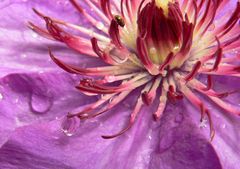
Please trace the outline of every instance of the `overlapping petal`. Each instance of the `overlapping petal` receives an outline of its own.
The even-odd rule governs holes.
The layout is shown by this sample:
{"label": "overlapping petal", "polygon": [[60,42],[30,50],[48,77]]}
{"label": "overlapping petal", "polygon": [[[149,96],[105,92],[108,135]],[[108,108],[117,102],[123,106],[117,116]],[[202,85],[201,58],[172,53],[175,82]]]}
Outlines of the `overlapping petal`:
{"label": "overlapping petal", "polygon": [[84,122],[80,126],[79,130],[73,137],[67,137],[61,133],[59,129],[61,120],[54,121],[47,123],[46,122],[36,125],[37,124],[17,129],[8,142],[4,144],[0,151],[0,166],[5,169],[6,168],[12,169],[17,167],[21,169],[24,168],[56,168],[67,169],[74,168],[90,169],[103,168],[110,169],[114,168],[119,169],[125,168],[138,169],[148,168],[153,169],[160,167],[164,169],[173,168],[187,168],[185,169],[199,168],[220,169],[221,165],[217,156],[211,145],[206,138],[204,138],[186,113],[182,112],[184,110],[178,108],[170,107],[169,110],[174,110],[164,116],[160,123],[151,123],[152,118],[147,109],[143,110],[140,115],[142,120],[135,125],[130,132],[114,140],[104,140],[99,135],[103,133],[114,132],[117,125],[118,129],[124,125],[124,120],[120,122],[122,115],[127,115],[129,109],[122,106],[113,111],[111,116],[107,116],[93,121]]}

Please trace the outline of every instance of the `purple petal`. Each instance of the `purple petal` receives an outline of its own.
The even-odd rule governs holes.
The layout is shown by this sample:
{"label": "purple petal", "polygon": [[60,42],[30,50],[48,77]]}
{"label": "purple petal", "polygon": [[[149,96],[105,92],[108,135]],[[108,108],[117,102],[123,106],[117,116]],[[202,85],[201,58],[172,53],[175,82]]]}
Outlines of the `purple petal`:
{"label": "purple petal", "polygon": [[7,137],[16,127],[22,126],[41,121],[52,120],[58,117],[65,115],[70,111],[82,105],[90,102],[92,100],[82,100],[82,94],[78,92],[74,89],[74,84],[76,84],[76,78],[71,77],[64,73],[52,73],[48,73],[26,74],[12,74],[5,77],[0,80],[0,90],[1,98],[0,103],[1,111],[0,118],[1,122],[0,129],[0,146],[4,140],[5,142]]}
{"label": "purple petal", "polygon": [[[165,169],[204,169],[222,169],[221,165],[217,155],[214,149],[208,140],[202,134],[193,122],[189,115],[183,109],[179,110],[181,105],[176,105],[175,108],[171,108],[166,111],[164,116],[163,116],[159,130],[159,136],[160,140],[159,145],[151,156],[151,160],[149,168],[154,169],[160,168]],[[197,113],[192,111],[191,113]]]}
{"label": "purple petal", "polygon": [[28,126],[17,129],[15,133],[11,138],[0,150],[0,168],[7,168],[11,169],[16,167],[20,168],[58,168],[60,163],[65,168],[79,168],[84,169],[107,168],[124,168],[128,169],[139,168],[146,168],[149,160],[149,156],[152,150],[154,142],[153,133],[155,132],[149,130],[150,120],[148,113],[142,114],[141,118],[147,118],[144,120],[139,120],[139,121],[132,130],[118,138],[110,140],[102,139],[100,135],[113,132],[116,132],[116,128],[121,129],[124,124],[124,119],[127,119],[129,112],[123,106],[116,112],[109,112],[114,114],[113,116],[109,115],[100,120],[83,123],[76,134],[71,137],[67,137],[60,132],[60,120],[54,121],[50,123],[40,123],[42,124]]}
{"label": "purple petal", "polygon": [[[215,136],[211,144],[214,148],[217,153],[223,167],[229,169],[239,169],[240,151],[240,147],[237,141],[240,139],[239,128],[240,130],[240,117],[229,113],[219,108],[217,105],[207,102],[207,99],[204,98],[206,105],[209,109],[211,114],[214,127],[215,131]],[[239,79],[235,78],[230,78],[224,77],[226,78],[215,78],[215,87],[217,91],[222,92],[229,91],[233,91],[239,88],[237,84],[239,84]],[[199,124],[199,128],[201,128],[201,133],[205,133],[206,137],[209,137],[209,126],[208,121],[202,127],[199,121],[199,117],[197,115],[191,114],[191,118],[194,119],[196,124]],[[234,105],[238,105],[238,102],[236,102],[240,97],[239,92],[237,92],[224,99],[226,101]],[[185,105],[187,108],[188,112],[193,112],[198,113],[197,110],[190,105],[186,103]]]}
{"label": "purple petal", "polygon": [[45,28],[45,24],[42,19],[33,12],[32,8],[36,8],[40,11],[47,15],[61,19],[69,22],[78,24],[84,22],[81,18],[79,14],[72,6],[69,2],[65,0],[61,0],[57,2],[53,1],[27,1],[18,0],[14,1],[5,1],[0,4],[0,15],[5,17],[1,17],[0,30],[0,46],[1,44],[0,53],[0,60],[2,61],[0,71],[0,78],[8,74],[8,73],[17,72],[36,72],[43,71],[61,71],[51,60],[48,53],[48,46],[55,52],[56,51],[61,52],[61,56],[63,55],[68,56],[68,60],[70,60],[75,63],[79,63],[79,53],[77,58],[75,53],[69,49],[65,45],[52,41],[48,40],[38,35],[31,30],[27,26],[28,20],[36,24]]}
{"label": "purple petal", "polygon": [[[59,120],[49,123],[45,123],[19,128],[7,143],[0,149],[0,167],[13,168],[17,165],[20,169],[31,166],[33,169],[37,163],[39,168],[57,168],[59,164],[67,168],[95,169],[96,168],[110,168],[143,169],[148,168],[152,169],[161,167],[165,169],[172,168],[187,168],[185,169],[206,168],[217,169],[221,167],[217,156],[211,145],[194,126],[190,119],[185,113],[181,114],[182,110],[174,108],[167,111],[160,123],[152,122],[152,116],[146,108],[140,115],[139,119],[132,129],[120,137],[110,140],[105,140],[100,137],[101,134],[112,133],[116,132],[116,127],[121,129],[124,124],[124,120],[128,118],[129,111],[123,106],[115,111],[109,112],[110,114],[97,120],[81,123],[79,130],[76,134],[70,137],[63,135],[60,131],[61,124]],[[10,156],[12,162],[8,161]]]}

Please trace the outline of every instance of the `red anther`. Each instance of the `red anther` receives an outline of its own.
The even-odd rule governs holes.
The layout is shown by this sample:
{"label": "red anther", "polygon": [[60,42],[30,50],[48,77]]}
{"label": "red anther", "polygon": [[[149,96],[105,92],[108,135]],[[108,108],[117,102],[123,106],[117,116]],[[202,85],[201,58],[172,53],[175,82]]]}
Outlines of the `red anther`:
{"label": "red anther", "polygon": [[46,16],[37,10],[38,9],[33,8],[32,9],[34,12],[35,13],[42,18],[44,18]]}
{"label": "red anther", "polygon": [[240,16],[240,3],[238,0],[237,5],[235,10],[229,19],[224,25],[218,32],[220,35],[218,37],[220,38],[226,35],[234,26],[238,21],[238,20]]}
{"label": "red anther", "polygon": [[116,20],[112,19],[109,30],[109,35],[111,39],[113,44],[118,48],[122,48],[123,47],[120,40],[119,29],[118,27],[119,25]]}
{"label": "red anther", "polygon": [[197,74],[199,69],[200,69],[201,65],[201,61],[198,61],[194,66],[191,72],[184,78],[186,80],[184,81],[189,81],[193,79],[196,75]]}
{"label": "red anther", "polygon": [[111,10],[111,7],[110,0],[100,0],[100,4],[103,11],[106,16],[111,19],[113,18]]}
{"label": "red anther", "polygon": [[149,93],[145,91],[145,92],[142,93],[142,99],[144,103],[148,106],[152,104],[153,100],[153,99],[149,94]]}
{"label": "red anther", "polygon": [[204,118],[204,116],[206,112],[205,113],[206,110],[203,104],[202,103],[198,106],[200,107],[201,116],[200,121],[202,122]]}
{"label": "red anther", "polygon": [[162,65],[160,66],[159,70],[162,71],[170,64],[171,64],[172,60],[173,62],[174,54],[171,52],[164,61]]}
{"label": "red anther", "polygon": [[175,92],[173,87],[174,86],[170,85],[169,86],[168,96],[174,101],[183,99],[183,95],[181,93],[177,92]]}
{"label": "red anther", "polygon": [[89,78],[84,78],[86,79],[82,79],[80,82],[81,85],[86,86],[93,87],[94,85],[93,84],[93,80]]}
{"label": "red anther", "polygon": [[210,7],[211,5],[211,0],[208,0],[208,2],[206,6],[205,10],[203,14],[203,16],[199,22],[196,28],[198,31],[202,26],[203,24],[206,20],[207,15],[208,17]]}
{"label": "red anther", "polygon": [[194,27],[192,23],[188,23],[186,20],[184,23],[183,21],[183,31],[182,29],[183,33],[182,31],[183,35],[182,44],[180,51],[180,54],[181,52],[184,58],[184,55],[188,52],[189,52],[190,49],[192,44],[193,33]]}
{"label": "red anther", "polygon": [[212,141],[215,135],[215,132],[212,120],[211,115],[209,111],[209,110],[206,109],[205,112],[207,116],[209,121],[209,124],[210,128],[209,126],[210,130],[210,140]]}
{"label": "red anther", "polygon": [[210,76],[209,74],[207,77],[207,87],[201,90],[206,91],[207,91],[211,89],[213,85],[212,78],[211,74]]}
{"label": "red anther", "polygon": [[92,48],[96,54],[100,57],[104,56],[103,55],[103,51],[99,48],[97,41],[97,40],[94,36],[91,40]]}
{"label": "red anther", "polygon": [[222,98],[228,97],[229,95],[239,92],[239,90],[235,90],[235,91],[226,92],[218,94],[217,93],[217,97]]}
{"label": "red anther", "polygon": [[71,36],[64,31],[57,25],[56,25],[52,19],[46,16],[44,16],[43,19],[45,20],[47,29],[54,39],[58,40],[59,41],[63,42],[68,38]]}
{"label": "red anther", "polygon": [[75,1],[77,0],[69,0],[72,5],[81,13],[83,13],[83,10],[81,6]]}
{"label": "red anther", "polygon": [[140,37],[138,37],[137,40],[137,49],[139,58],[148,71],[152,74],[155,74],[159,71],[154,69],[156,69],[156,67],[155,66],[149,57],[148,53],[147,52],[146,45],[145,47],[144,40]]}
{"label": "red anther", "polygon": [[112,135],[102,135],[101,137],[104,139],[111,139],[119,136],[123,134],[132,127],[133,123],[128,122],[130,123],[126,126],[128,127],[126,127],[122,130],[116,134]]}
{"label": "red anther", "polygon": [[216,55],[216,59],[214,65],[212,69],[212,71],[217,71],[218,67],[221,62],[222,58],[222,50],[219,39],[216,37],[216,38],[218,45],[218,49],[215,54]]}
{"label": "red anther", "polygon": [[121,14],[124,18],[125,15],[124,14],[123,3],[124,5],[124,0],[121,0],[120,4]]}
{"label": "red anther", "polygon": [[147,38],[145,37],[149,34],[151,34],[152,22],[153,20],[154,6],[152,3],[148,3],[141,11],[138,16],[138,20],[137,20],[139,32],[141,34],[139,34],[141,38]]}
{"label": "red anther", "polygon": [[154,121],[159,121],[160,120],[160,116],[159,118],[157,114],[153,114],[153,117]]}

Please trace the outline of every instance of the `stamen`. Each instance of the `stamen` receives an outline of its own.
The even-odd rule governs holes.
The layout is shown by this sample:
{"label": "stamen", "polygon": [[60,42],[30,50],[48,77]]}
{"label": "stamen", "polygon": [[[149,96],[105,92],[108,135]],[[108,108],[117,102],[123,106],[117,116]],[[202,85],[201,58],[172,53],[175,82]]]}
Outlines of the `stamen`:
{"label": "stamen", "polygon": [[138,37],[137,40],[137,48],[140,59],[146,68],[149,72],[150,73],[153,75],[155,75],[159,74],[159,72],[157,68],[152,62],[149,57],[147,52],[146,47],[142,38]]}
{"label": "stamen", "polygon": [[165,109],[167,101],[167,92],[165,88],[168,88],[168,84],[164,81],[163,83],[162,92],[159,99],[159,104],[157,110],[153,115],[154,119],[157,121],[161,118],[162,114]]}
{"label": "stamen", "polygon": [[213,76],[209,75],[207,77],[207,87],[202,89],[202,90],[207,91],[211,89],[213,85],[212,81],[212,77]]}
{"label": "stamen", "polygon": [[220,45],[219,39],[216,37],[216,38],[218,45],[218,49],[216,53],[216,60],[214,65],[212,71],[217,71],[218,67],[221,62],[222,56],[222,49]]}
{"label": "stamen", "polygon": [[[121,135],[131,128],[135,121],[137,116],[139,113],[143,105],[143,101],[141,96],[141,94],[138,98],[137,102],[132,113],[131,113],[129,121],[127,126],[122,130],[116,134],[112,135],[103,135],[102,138],[107,139],[115,138],[116,137]],[[147,84],[144,89],[143,89],[141,93],[143,93],[147,90],[149,90],[150,86],[151,85]]]}
{"label": "stamen", "polygon": [[113,20],[112,19],[109,30],[109,35],[111,39],[113,44],[117,47],[121,49],[122,47],[123,49],[123,47],[120,40],[119,30],[117,21]]}
{"label": "stamen", "polygon": [[193,79],[196,75],[197,74],[199,69],[200,69],[201,65],[201,63],[199,60],[194,66],[191,72],[184,78],[186,80],[184,81],[189,81]]}
{"label": "stamen", "polygon": [[[221,1],[203,0],[183,0],[181,7],[177,1],[141,0],[86,0],[82,1],[92,10],[90,11],[84,10],[81,5],[77,0],[70,0],[70,2],[87,20],[93,26],[94,30],[84,27],[86,25],[76,25],[62,20],[49,17],[33,8],[33,10],[39,17],[45,21],[46,26],[45,30],[31,22],[27,24],[33,31],[46,38],[64,43],[70,48],[82,54],[93,57],[102,62],[102,66],[83,68],[66,63],[54,56],[49,48],[49,54],[51,58],[59,67],[68,72],[74,74],[78,74],[83,76],[76,88],[84,94],[88,96],[101,96],[97,101],[87,106],[77,113],[69,113],[65,121],[62,126],[64,133],[72,135],[69,131],[75,131],[77,126],[75,121],[91,119],[103,114],[120,104],[132,91],[136,92],[141,89],[127,125],[121,130],[115,134],[111,135],[103,135],[102,138],[109,139],[122,135],[132,127],[141,109],[144,105],[148,106],[156,102],[156,97],[159,97],[159,103],[157,109],[153,114],[156,121],[160,119],[167,105],[168,100],[177,101],[181,99],[185,96],[189,101],[192,104],[200,110],[200,122],[207,115],[209,122],[211,141],[215,133],[210,112],[205,106],[204,103],[194,92],[204,95],[211,100],[221,108],[236,115],[240,115],[240,108],[221,99],[240,90],[237,90],[219,93],[213,90],[213,82],[212,75],[219,75],[240,77],[240,67],[238,63],[240,48],[238,21],[240,17],[240,2],[237,2],[236,8],[232,14],[226,14],[222,19],[229,17],[223,25],[215,24],[216,28],[210,31],[210,26],[215,23],[215,15],[227,4],[228,0]],[[198,74],[207,75],[207,83],[205,84],[197,80]],[[71,34],[72,29],[79,32],[75,35]]]}

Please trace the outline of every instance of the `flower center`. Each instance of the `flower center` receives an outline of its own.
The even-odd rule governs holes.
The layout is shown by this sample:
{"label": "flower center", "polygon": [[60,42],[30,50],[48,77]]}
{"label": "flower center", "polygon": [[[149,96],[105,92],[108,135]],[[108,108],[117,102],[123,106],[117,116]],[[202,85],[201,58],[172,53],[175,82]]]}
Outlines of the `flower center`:
{"label": "flower center", "polygon": [[165,15],[167,16],[168,14],[168,6],[171,1],[172,0],[155,0],[156,5],[157,7],[162,9],[163,10]]}
{"label": "flower center", "polygon": [[[149,57],[154,64],[160,65],[164,63],[169,55],[173,55],[172,58],[171,63],[169,63],[170,68],[180,67],[183,64],[184,60],[178,61],[181,59],[177,59],[179,56],[175,55],[188,55],[187,54],[191,46],[192,41],[191,36],[192,38],[192,24],[190,24],[188,20],[183,20],[182,14],[180,10],[179,4],[177,2],[173,3],[169,1],[152,1],[145,5],[141,10],[138,16],[138,33],[143,45],[147,47],[147,53]],[[183,30],[183,26],[185,26],[188,32],[189,30],[188,37],[186,37],[186,30]],[[188,44],[189,42],[188,47],[184,46],[188,40]],[[176,56],[176,59],[173,58]]]}
{"label": "flower center", "polygon": [[[237,3],[236,8],[231,15],[226,15],[227,20],[216,26],[217,28],[213,30],[211,26],[214,22],[217,11],[221,9],[226,2],[214,1],[190,1],[184,0],[180,5],[178,1],[168,0],[143,0],[139,1],[121,0],[119,5],[117,1],[103,0],[99,0],[99,3],[92,0],[84,0],[89,7],[101,18],[98,20],[79,5],[76,0],[69,0],[73,5],[88,21],[95,29],[95,32],[84,27],[66,22],[61,20],[48,17],[34,9],[35,13],[46,21],[46,29],[43,29],[29,22],[29,27],[33,30],[46,38],[59,41],[66,44],[69,47],[87,56],[96,57],[108,66],[99,67],[81,68],[75,65],[68,64],[55,57],[49,49],[49,54],[54,62],[63,69],[70,73],[82,75],[89,78],[83,78],[76,87],[80,91],[88,96],[97,95],[102,96],[99,100],[89,105],[81,111],[77,113],[69,113],[63,123],[63,131],[69,135],[69,130],[74,131],[78,128],[73,125],[79,124],[77,120],[84,120],[96,117],[107,112],[123,101],[133,91],[137,88],[141,91],[139,94],[129,118],[129,122],[124,129],[112,135],[105,135],[101,137],[108,139],[116,137],[122,134],[131,128],[138,116],[141,109],[144,105],[152,105],[155,110],[153,114],[155,121],[160,119],[168,103],[177,101],[185,98],[200,110],[201,122],[206,115],[209,121],[210,135],[213,139],[214,133],[210,112],[201,99],[195,93],[203,94],[223,109],[231,113],[239,115],[240,113],[239,107],[235,107],[220,99],[237,92],[233,91],[220,93],[212,89],[213,88],[213,75],[234,76],[240,77],[240,68],[234,61],[240,58],[238,55],[230,57],[224,56],[231,50],[239,51],[239,39],[240,39],[238,22],[240,15],[240,2]],[[73,35],[62,28],[62,26],[80,31],[83,36]],[[207,82],[202,82],[197,78],[200,73]],[[156,107],[152,104],[156,99],[158,103]]]}

